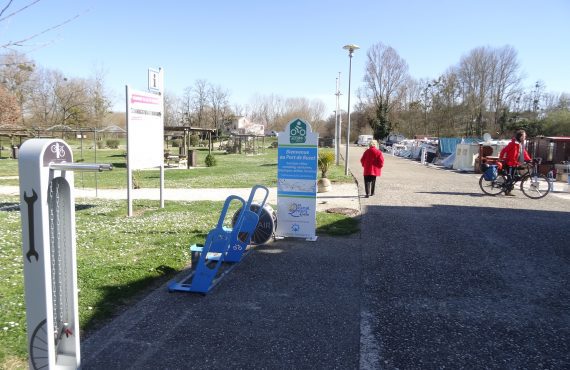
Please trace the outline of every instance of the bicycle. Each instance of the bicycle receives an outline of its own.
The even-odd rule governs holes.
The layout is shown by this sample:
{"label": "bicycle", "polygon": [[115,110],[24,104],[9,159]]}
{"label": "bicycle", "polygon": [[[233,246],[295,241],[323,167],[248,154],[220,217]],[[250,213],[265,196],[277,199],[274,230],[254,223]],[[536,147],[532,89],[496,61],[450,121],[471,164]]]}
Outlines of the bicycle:
{"label": "bicycle", "polygon": [[[552,185],[546,176],[539,173],[538,166],[541,162],[541,158],[535,158],[532,162],[518,168],[510,185],[514,189],[515,183],[520,182],[520,189],[524,195],[532,199],[539,199],[544,197],[552,190]],[[503,169],[494,179],[487,179],[484,173],[479,180],[479,185],[482,191],[487,195],[496,196],[508,190],[509,185],[508,176]]]}

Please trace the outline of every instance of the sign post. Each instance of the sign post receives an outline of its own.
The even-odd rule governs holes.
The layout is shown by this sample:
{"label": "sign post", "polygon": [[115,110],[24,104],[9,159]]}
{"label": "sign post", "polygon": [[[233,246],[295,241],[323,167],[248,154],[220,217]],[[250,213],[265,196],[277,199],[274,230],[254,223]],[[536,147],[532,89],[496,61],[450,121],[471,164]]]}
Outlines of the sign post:
{"label": "sign post", "polygon": [[132,216],[132,171],[137,169],[152,168],[160,167],[160,207],[164,209],[164,200],[163,196],[164,188],[164,109],[162,89],[163,70],[159,68],[158,72],[149,68],[148,85],[150,92],[138,91],[126,86],[126,110],[127,132],[127,182],[128,216]]}
{"label": "sign post", "polygon": [[287,125],[284,132],[280,132],[278,136],[278,168],[277,213],[278,217],[277,228],[275,233],[276,237],[295,237],[304,238],[311,241],[316,241],[316,208],[317,188],[316,184],[318,169],[318,133],[313,133],[309,124],[300,119],[295,119]]}

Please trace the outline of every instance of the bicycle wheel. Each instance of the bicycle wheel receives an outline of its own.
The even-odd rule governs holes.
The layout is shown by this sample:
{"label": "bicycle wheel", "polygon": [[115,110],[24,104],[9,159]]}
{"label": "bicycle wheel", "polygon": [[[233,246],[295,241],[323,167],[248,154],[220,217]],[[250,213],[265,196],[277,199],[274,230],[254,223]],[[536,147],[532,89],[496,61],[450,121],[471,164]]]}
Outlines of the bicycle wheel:
{"label": "bicycle wheel", "polygon": [[549,181],[546,176],[542,175],[530,176],[526,175],[521,181],[520,188],[524,195],[532,199],[539,199],[544,197],[550,192],[552,185]]}
{"label": "bicycle wheel", "polygon": [[502,175],[498,175],[496,179],[491,181],[486,180],[482,174],[479,181],[479,185],[481,189],[485,194],[493,196],[500,194],[505,191],[504,185],[506,181],[506,177]]}
{"label": "bicycle wheel", "polygon": [[[259,245],[268,243],[271,239],[275,231],[277,219],[276,218],[276,213],[270,205],[265,204],[259,215],[259,221],[251,237],[251,245]],[[232,228],[236,223],[242,208],[240,208],[234,214],[232,218]],[[260,205],[256,203],[251,203],[250,210],[258,213]],[[245,241],[245,236],[240,233],[239,238],[242,242]]]}
{"label": "bicycle wheel", "polygon": [[29,354],[32,366],[32,369],[46,369],[49,365],[48,334],[46,326],[47,320],[43,319],[37,326],[34,330],[30,341],[29,348]]}

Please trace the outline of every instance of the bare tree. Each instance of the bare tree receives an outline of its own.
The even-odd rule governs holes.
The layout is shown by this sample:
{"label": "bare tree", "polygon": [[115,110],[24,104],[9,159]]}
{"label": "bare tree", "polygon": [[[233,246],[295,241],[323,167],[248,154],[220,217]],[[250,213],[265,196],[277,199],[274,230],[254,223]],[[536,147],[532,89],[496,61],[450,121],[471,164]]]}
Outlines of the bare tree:
{"label": "bare tree", "polygon": [[213,125],[213,128],[219,129],[223,129],[222,125],[233,118],[233,114],[230,107],[229,102],[229,95],[228,91],[224,89],[220,86],[210,86],[208,96],[212,114],[211,121]]}
{"label": "bare tree", "polygon": [[57,106],[56,115],[58,124],[75,126],[79,127],[88,121],[89,117],[89,95],[88,97],[89,87],[86,81],[82,79],[69,79],[60,75],[62,77],[54,79],[54,93]]}
{"label": "bare tree", "polygon": [[194,87],[192,89],[191,106],[192,104],[193,115],[195,119],[196,125],[199,127],[208,127],[208,122],[206,122],[207,117],[208,89],[208,84],[206,80],[199,79],[195,81]]}
{"label": "bare tree", "polygon": [[506,119],[504,119],[504,114],[514,98],[521,92],[520,84],[522,79],[519,65],[517,58],[517,52],[513,47],[508,45],[495,51],[493,84],[491,88],[492,94],[492,105],[489,109],[494,112],[494,123],[495,127],[501,133],[505,131],[506,127]]}
{"label": "bare tree", "polygon": [[[16,48],[30,47],[30,41],[34,40],[71,22],[81,15],[78,14],[52,26],[44,28],[39,31],[24,36],[14,41],[8,41],[0,44],[0,49],[14,50]],[[0,23],[10,19],[23,12],[41,1],[42,0],[35,0],[17,9],[11,11],[13,0],[9,0],[5,6],[0,11]],[[43,45],[44,46],[50,43],[49,42]],[[38,48],[35,44],[34,47]]]}
{"label": "bare tree", "polygon": [[283,129],[284,125],[279,118],[283,116],[285,109],[285,101],[282,97],[272,94],[265,96],[256,95],[252,100],[248,114],[253,121],[263,124],[267,131],[279,131]]}
{"label": "bare tree", "polygon": [[321,131],[324,127],[326,123],[323,119],[326,109],[327,109],[325,104],[322,100],[318,99],[312,99],[310,103],[310,112],[309,123],[310,121],[314,131]]}
{"label": "bare tree", "polygon": [[[506,111],[520,95],[520,83],[522,78],[520,73],[516,50],[509,45],[498,49],[487,47],[476,48],[462,58],[457,69],[458,78],[462,88],[464,102],[470,111],[471,119],[467,121],[466,135],[476,134],[481,136],[486,129],[493,129],[503,133],[506,122],[505,116]],[[474,128],[471,123],[475,123]]]}
{"label": "bare tree", "polygon": [[112,104],[110,96],[105,85],[105,75],[106,73],[102,67],[99,67],[95,69],[93,76],[90,81],[88,81],[87,91],[88,103],[87,108],[89,112],[89,121],[92,126],[98,129],[102,128],[106,117],[110,112]]}
{"label": "bare tree", "polygon": [[5,124],[15,125],[20,119],[20,115],[18,103],[17,98],[13,95],[6,89],[0,85],[0,125]]}
{"label": "bare tree", "polygon": [[181,107],[181,100],[173,94],[169,92],[164,92],[164,126],[179,126],[185,123],[184,118],[183,111]]}
{"label": "bare tree", "polygon": [[398,96],[402,92],[402,88],[406,83],[409,78],[407,64],[392,47],[384,45],[383,43],[379,43],[372,46],[367,53],[367,59],[364,79],[365,87],[364,93],[368,104],[373,107],[373,116],[369,117],[369,124],[373,128],[376,138],[382,138],[388,135],[391,128],[391,124],[389,115],[396,104]]}
{"label": "bare tree", "polygon": [[475,134],[482,136],[486,125],[484,113],[486,112],[490,95],[490,91],[493,75],[493,56],[489,47],[480,47],[472,50],[468,55],[461,58],[459,69],[459,76],[466,89],[466,101],[471,113],[471,119],[467,121],[469,126],[466,129],[466,134],[471,135]]}
{"label": "bare tree", "polygon": [[423,108],[421,98],[422,89],[419,81],[411,78],[406,82],[405,94],[402,95],[402,100],[403,108],[402,106],[403,115],[400,130],[403,133],[407,136],[412,136],[419,132],[419,129],[423,120]]}
{"label": "bare tree", "polygon": [[0,66],[0,80],[7,90],[13,94],[17,100],[21,116],[20,119],[23,124],[25,124],[26,108],[26,103],[29,99],[33,75],[35,67],[34,63],[24,55],[13,51],[2,56]]}
{"label": "bare tree", "polygon": [[231,110],[233,115],[238,116],[245,116],[247,112],[248,107],[246,105],[245,107],[240,104],[235,103],[234,102],[233,107]]}
{"label": "bare tree", "polygon": [[32,125],[38,127],[48,127],[55,124],[55,113],[57,109],[57,105],[53,91],[53,80],[56,78],[60,78],[61,76],[54,77],[55,72],[42,68],[38,68],[34,75],[34,82],[32,86],[29,103],[30,109],[30,120]]}
{"label": "bare tree", "polygon": [[185,125],[191,125],[192,121],[192,114],[193,110],[192,97],[193,94],[192,87],[187,87],[184,89],[184,93],[180,101],[180,105],[182,117],[182,121],[183,121]]}

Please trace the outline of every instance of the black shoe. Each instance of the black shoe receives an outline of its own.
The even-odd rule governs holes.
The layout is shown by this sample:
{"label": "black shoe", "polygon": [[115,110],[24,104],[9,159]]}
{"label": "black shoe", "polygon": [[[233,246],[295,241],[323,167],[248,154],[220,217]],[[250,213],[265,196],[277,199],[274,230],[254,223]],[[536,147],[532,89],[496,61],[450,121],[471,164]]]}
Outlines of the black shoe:
{"label": "black shoe", "polygon": [[370,196],[374,196],[374,193],[371,193]]}
{"label": "black shoe", "polygon": [[365,198],[369,198],[369,195],[367,194],[366,193]]}

